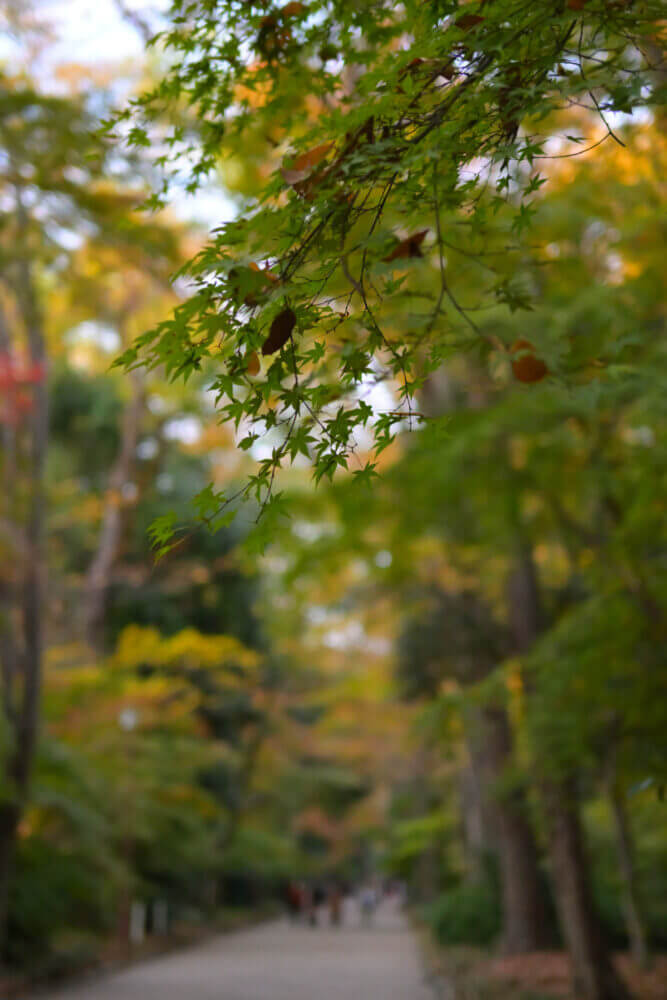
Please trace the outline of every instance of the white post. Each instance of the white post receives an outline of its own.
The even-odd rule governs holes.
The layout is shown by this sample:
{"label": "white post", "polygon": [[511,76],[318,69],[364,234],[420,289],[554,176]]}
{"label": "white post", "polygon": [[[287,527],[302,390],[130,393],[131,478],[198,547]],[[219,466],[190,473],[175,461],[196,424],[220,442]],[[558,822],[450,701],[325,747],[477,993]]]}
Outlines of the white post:
{"label": "white post", "polygon": [[129,936],[131,944],[141,944],[145,938],[146,915],[146,907],[143,902],[134,900],[131,905]]}

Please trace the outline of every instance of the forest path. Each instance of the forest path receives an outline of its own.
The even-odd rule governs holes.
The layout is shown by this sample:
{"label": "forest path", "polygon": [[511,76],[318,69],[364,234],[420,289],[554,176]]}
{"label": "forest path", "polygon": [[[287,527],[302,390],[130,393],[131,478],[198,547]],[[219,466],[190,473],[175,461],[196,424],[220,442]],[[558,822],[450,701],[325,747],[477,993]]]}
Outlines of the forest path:
{"label": "forest path", "polygon": [[274,922],[249,930],[220,936],[181,952],[146,961],[106,978],[47,995],[48,1000],[216,1000],[432,1000],[433,995],[425,983],[417,943],[396,903],[389,899],[380,906],[371,927],[362,927],[356,904],[346,900],[342,927],[330,927],[325,915],[320,915],[319,927],[291,926],[285,921]]}

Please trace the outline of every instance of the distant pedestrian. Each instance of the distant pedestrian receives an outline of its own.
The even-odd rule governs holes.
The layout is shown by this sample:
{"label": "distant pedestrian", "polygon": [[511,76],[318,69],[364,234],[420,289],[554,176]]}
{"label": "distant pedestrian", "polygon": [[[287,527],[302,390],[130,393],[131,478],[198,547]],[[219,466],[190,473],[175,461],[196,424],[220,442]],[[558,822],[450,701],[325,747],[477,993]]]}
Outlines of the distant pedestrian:
{"label": "distant pedestrian", "polygon": [[326,892],[324,888],[321,884],[316,884],[313,890],[313,903],[316,908],[322,905],[326,900],[327,896]]}
{"label": "distant pedestrian", "polygon": [[329,915],[331,926],[339,926],[341,922],[342,900],[342,893],[338,885],[333,884],[329,889],[328,899]]}
{"label": "distant pedestrian", "polygon": [[303,888],[292,880],[287,886],[286,897],[289,918],[293,922],[297,922],[301,914],[303,905]]}
{"label": "distant pedestrian", "polygon": [[360,892],[359,899],[362,921],[365,926],[370,926],[374,915],[377,904],[377,898],[375,890],[372,886],[364,886]]}
{"label": "distant pedestrian", "polygon": [[317,915],[315,903],[315,895],[313,891],[310,887],[305,887],[304,892],[303,910],[307,923],[312,927],[317,926]]}

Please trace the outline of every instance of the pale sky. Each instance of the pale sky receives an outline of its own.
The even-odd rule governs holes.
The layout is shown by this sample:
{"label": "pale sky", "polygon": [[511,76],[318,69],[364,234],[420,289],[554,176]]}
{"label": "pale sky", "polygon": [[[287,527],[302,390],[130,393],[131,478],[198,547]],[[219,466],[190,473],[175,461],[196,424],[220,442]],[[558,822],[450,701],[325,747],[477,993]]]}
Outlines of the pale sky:
{"label": "pale sky", "polygon": [[[137,31],[122,17],[114,0],[33,0],[32,5],[39,19],[51,29],[51,38],[41,57],[29,66],[30,71],[45,79],[58,63],[77,62],[94,67],[122,61],[142,58],[143,42]],[[126,0],[125,6],[151,16],[151,23],[157,27],[156,12],[167,7],[167,0]],[[0,55],[15,62],[22,58],[16,46],[3,37],[0,43]]]}
{"label": "pale sky", "polygon": [[[97,69],[115,67],[131,88],[133,76],[139,79],[144,58],[144,41],[137,29],[123,17],[115,0],[33,0],[33,6],[40,19],[49,26],[48,42],[31,50],[20,46],[4,32],[0,21],[0,66],[3,62],[13,71],[26,70],[46,89],[62,90],[57,78],[58,66],[74,63]],[[174,194],[170,207],[182,218],[194,220],[213,228],[236,215],[235,206],[217,182],[194,196]],[[154,31],[160,27],[160,12],[168,8],[170,0],[123,0],[124,8],[138,12]]]}
{"label": "pale sky", "polygon": [[[131,57],[142,58],[143,43],[137,31],[122,18],[113,0],[47,0],[43,7],[49,19],[53,24],[61,40],[51,53],[53,59],[63,61],[69,60],[96,65],[124,60]],[[126,6],[140,11],[150,6],[142,2],[128,0]],[[157,2],[149,5],[156,10],[161,5]]]}

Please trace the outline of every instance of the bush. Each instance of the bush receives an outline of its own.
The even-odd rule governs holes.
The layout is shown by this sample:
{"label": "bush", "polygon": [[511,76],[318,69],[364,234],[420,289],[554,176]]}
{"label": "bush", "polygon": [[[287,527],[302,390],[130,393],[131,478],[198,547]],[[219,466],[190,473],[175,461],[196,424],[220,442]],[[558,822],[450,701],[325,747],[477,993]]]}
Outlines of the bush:
{"label": "bush", "polygon": [[[103,874],[84,856],[59,849],[37,835],[19,842],[16,856],[15,871],[10,890],[6,958],[10,965],[39,967],[40,972],[61,961],[66,965],[76,965],[85,957],[86,963],[90,958],[90,942],[86,937],[85,956],[69,956],[70,946],[55,948],[55,938],[69,930],[104,931],[109,916],[107,895],[102,880]],[[74,951],[80,951],[78,942]],[[59,959],[55,954],[62,951]]]}
{"label": "bush", "polygon": [[423,909],[423,917],[432,930],[439,943],[446,945],[472,944],[482,946],[489,946],[499,934],[501,929],[501,911],[499,894],[497,886],[492,878],[488,877],[477,881],[463,883],[439,896],[437,900]]}

